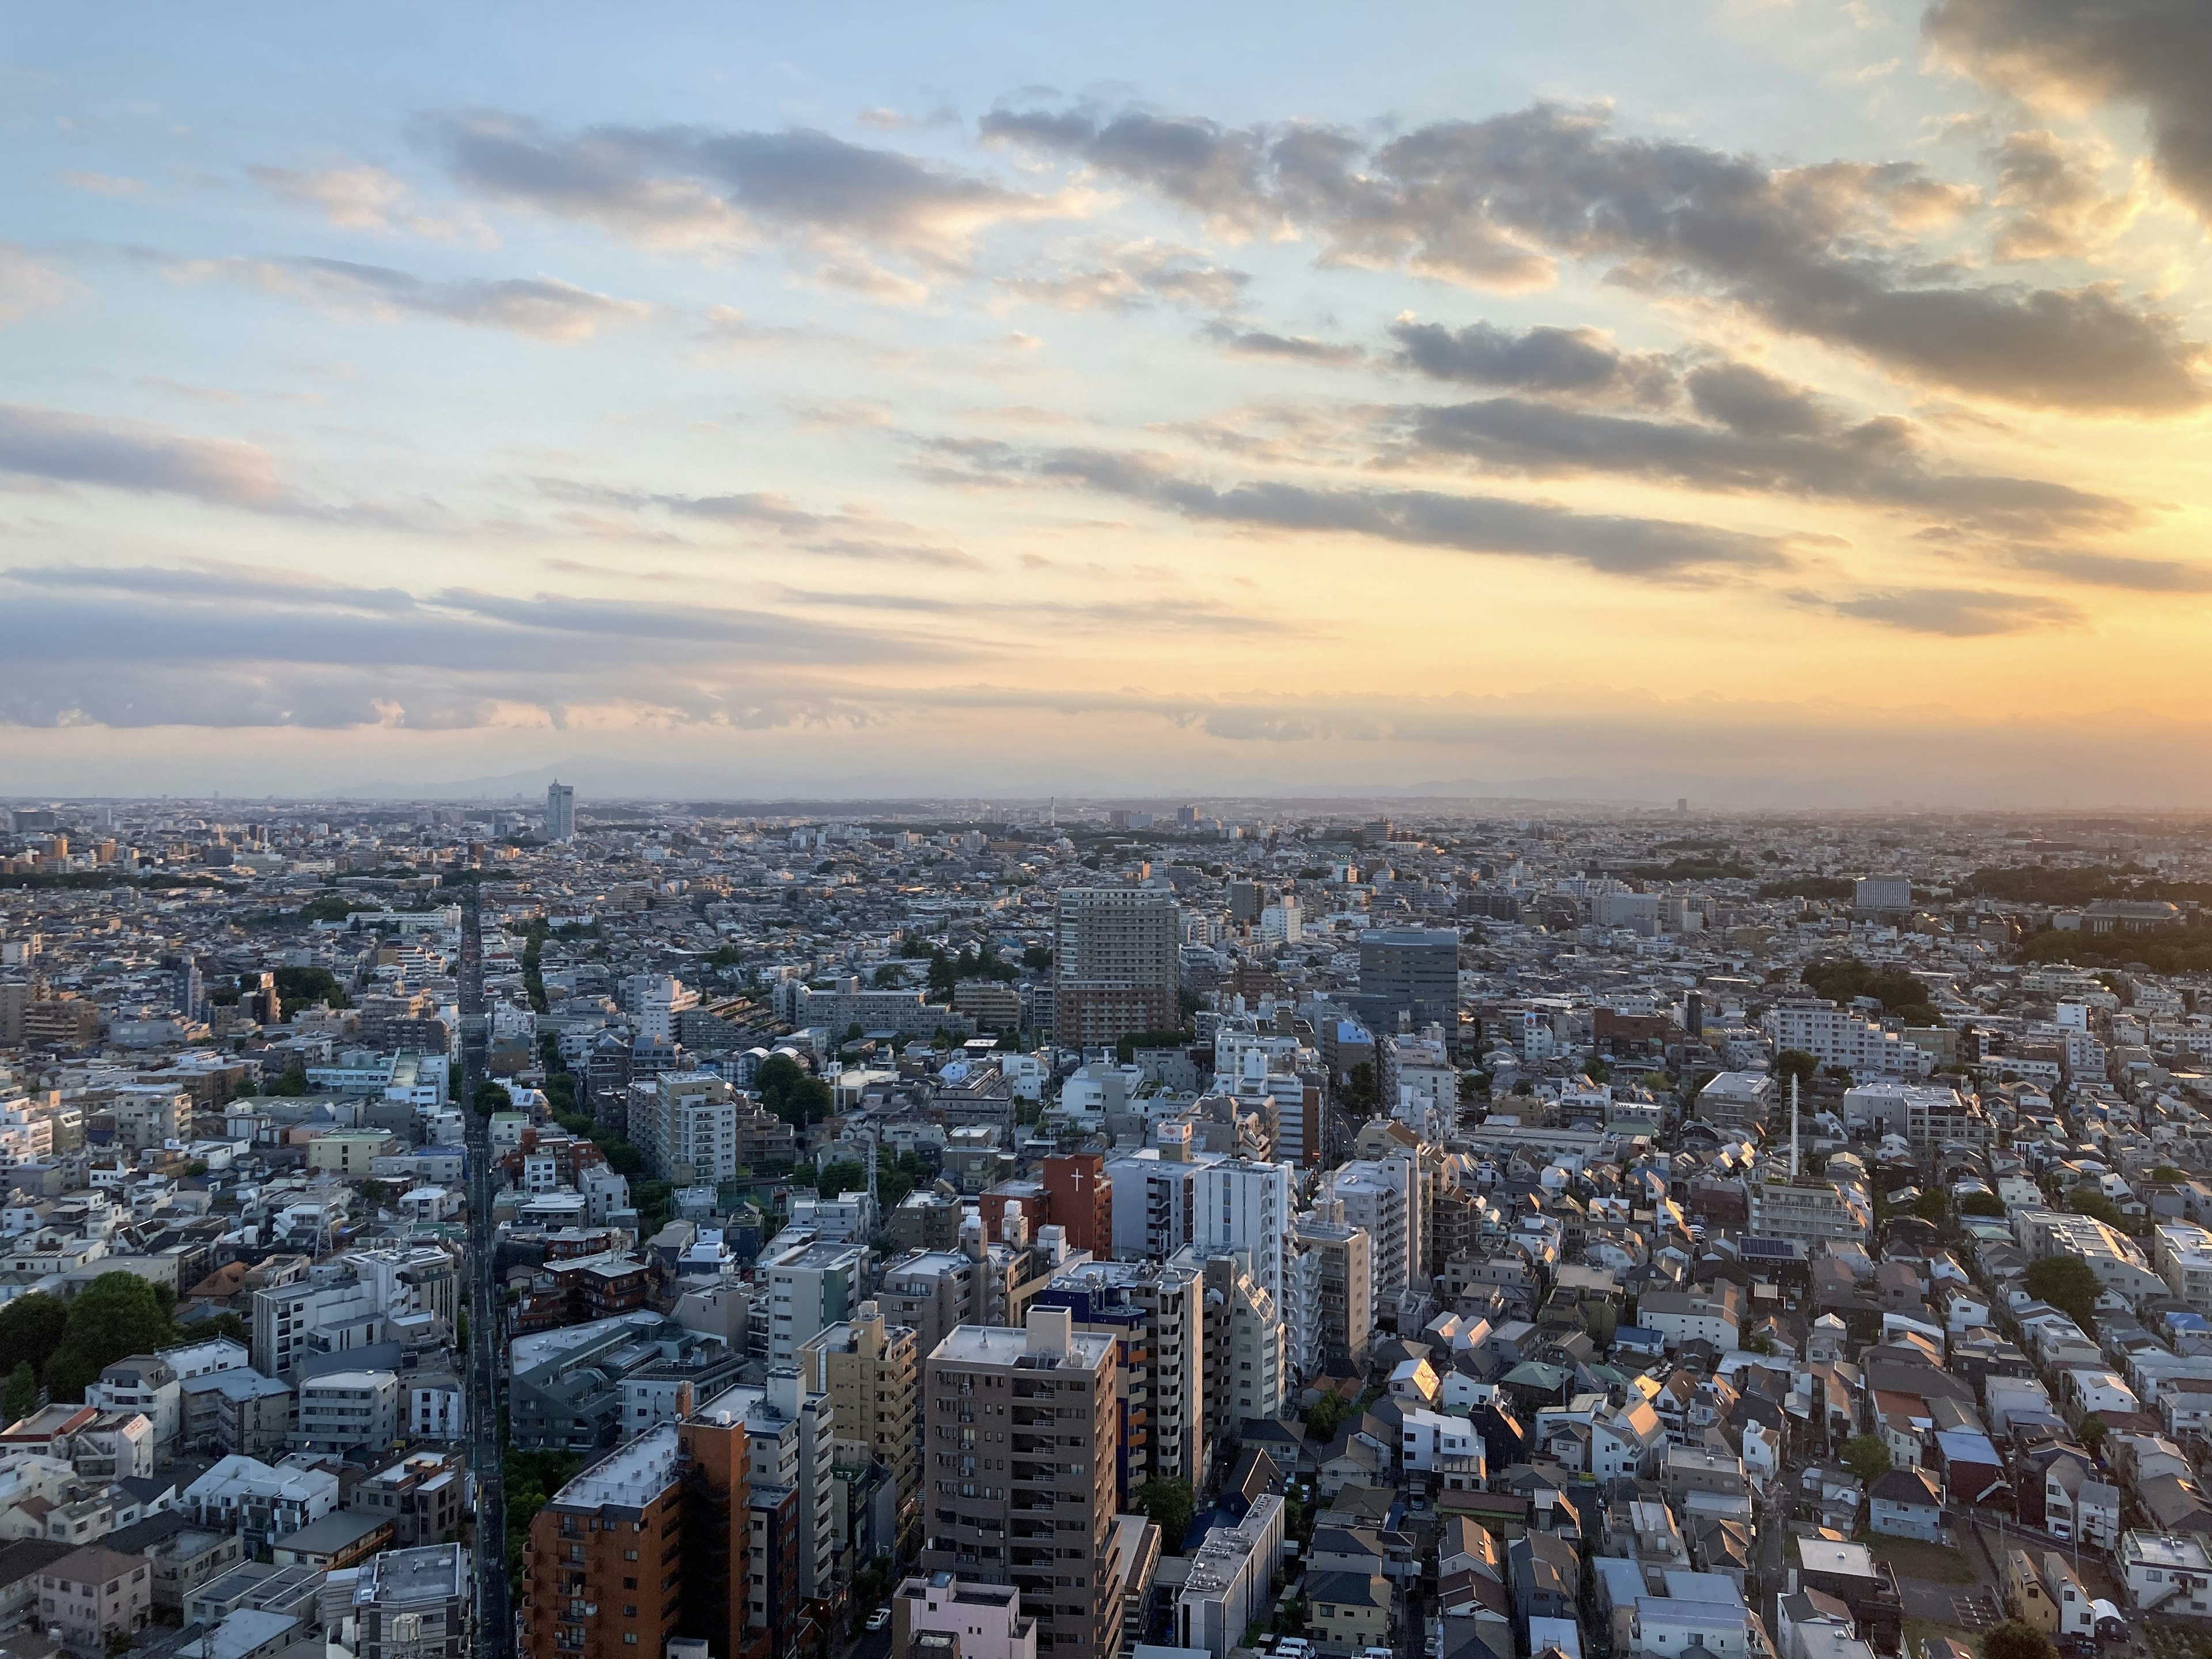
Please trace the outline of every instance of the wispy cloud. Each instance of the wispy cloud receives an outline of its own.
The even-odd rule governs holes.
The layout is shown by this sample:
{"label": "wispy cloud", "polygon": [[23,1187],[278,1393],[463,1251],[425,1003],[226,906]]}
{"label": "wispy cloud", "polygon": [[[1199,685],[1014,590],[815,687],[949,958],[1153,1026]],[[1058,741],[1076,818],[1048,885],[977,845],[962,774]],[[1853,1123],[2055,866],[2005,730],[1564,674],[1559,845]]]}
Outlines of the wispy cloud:
{"label": "wispy cloud", "polygon": [[549,498],[599,512],[615,510],[633,515],[633,523],[647,524],[647,515],[665,514],[677,520],[771,534],[799,550],[827,557],[943,568],[981,568],[983,562],[958,548],[932,540],[913,526],[862,511],[820,512],[803,507],[784,494],[756,490],[707,496],[623,489],[554,478],[538,478],[535,486]]}
{"label": "wispy cloud", "polygon": [[988,441],[944,441],[935,447],[943,462],[973,472],[1077,487],[1139,501],[1194,520],[1259,532],[1364,538],[1455,552],[1559,560],[1608,574],[1656,580],[1703,580],[1722,572],[1784,570],[1796,562],[1788,538],[1752,534],[1693,523],[1576,512],[1553,504],[1492,495],[1312,485],[1269,480],[1237,481],[1224,486],[1187,474],[1160,458],[1095,449],[1027,452]]}
{"label": "wispy cloud", "polygon": [[176,261],[166,269],[180,282],[216,278],[242,283],[347,316],[386,322],[418,317],[473,327],[490,328],[560,343],[573,343],[587,338],[605,325],[641,321],[653,314],[650,304],[613,298],[551,277],[431,280],[392,268],[327,258],[298,258]]}

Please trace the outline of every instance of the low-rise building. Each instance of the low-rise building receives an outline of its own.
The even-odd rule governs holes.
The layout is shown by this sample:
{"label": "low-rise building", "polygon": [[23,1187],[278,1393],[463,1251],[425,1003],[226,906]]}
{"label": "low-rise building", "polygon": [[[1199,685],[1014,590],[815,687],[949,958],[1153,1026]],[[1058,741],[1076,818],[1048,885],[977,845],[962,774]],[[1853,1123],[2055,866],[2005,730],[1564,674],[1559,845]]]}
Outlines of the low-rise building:
{"label": "low-rise building", "polygon": [[38,1613],[40,1624],[58,1631],[63,1644],[73,1653],[89,1656],[105,1655],[114,1638],[130,1638],[151,1622],[153,1565],[143,1556],[128,1555],[92,1545],[62,1558],[40,1573]]}

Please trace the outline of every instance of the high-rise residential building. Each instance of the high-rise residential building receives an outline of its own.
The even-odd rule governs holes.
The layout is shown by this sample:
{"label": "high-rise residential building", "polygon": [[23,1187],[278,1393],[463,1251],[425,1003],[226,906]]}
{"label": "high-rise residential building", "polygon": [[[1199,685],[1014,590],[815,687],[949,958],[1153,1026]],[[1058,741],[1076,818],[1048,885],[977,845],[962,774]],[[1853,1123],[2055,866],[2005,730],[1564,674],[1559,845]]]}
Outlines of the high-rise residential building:
{"label": "high-rise residential building", "polygon": [[[1226,1082],[1238,1109],[1259,1114],[1266,1126],[1273,1160],[1295,1167],[1316,1167],[1322,1160],[1326,1073],[1318,1053],[1289,1036],[1261,1040],[1249,1034],[1217,1037],[1216,1089]],[[1235,1062],[1224,1067],[1219,1058],[1225,1048],[1235,1054]]]}
{"label": "high-rise residential building", "polygon": [[980,1226],[975,1226],[960,1249],[949,1250],[915,1249],[884,1266],[875,1297],[887,1321],[915,1329],[919,1355],[923,1362],[948,1333],[960,1323],[992,1323],[1004,1280],[996,1282],[992,1249],[985,1244]]}
{"label": "high-rise residential building", "polygon": [[850,1321],[831,1325],[799,1346],[798,1358],[802,1382],[810,1392],[827,1394],[832,1405],[833,1456],[838,1468],[863,1468],[875,1462],[890,1469],[902,1510],[919,1492],[920,1376],[915,1333],[911,1327],[887,1324],[876,1301],[861,1302]]}
{"label": "high-rise residential building", "polygon": [[619,986],[621,1006],[633,1024],[637,1036],[657,1043],[673,1044],[677,1039],[677,1018],[700,1005],[698,990],[668,975],[635,974],[623,975]]}
{"label": "high-rise residential building", "polygon": [[1408,1029],[1418,1031],[1432,1024],[1443,1025],[1449,1039],[1455,1042],[1459,1016],[1458,967],[1459,935],[1454,929],[1407,928],[1370,929],[1361,935],[1359,991],[1352,1000],[1356,1010],[1377,1035],[1397,1031],[1402,1017]]}
{"label": "high-rise residential building", "polygon": [[1112,1185],[1103,1155],[1094,1152],[1050,1155],[1043,1158],[1042,1176],[1052,1224],[1060,1227],[1069,1248],[1103,1260],[1113,1254]]}
{"label": "high-rise residential building", "polygon": [[1206,1328],[1203,1385],[1209,1437],[1214,1444],[1237,1436],[1243,1419],[1276,1417],[1285,1397],[1286,1358],[1284,1321],[1275,1302],[1255,1280],[1243,1255],[1218,1255],[1202,1261],[1188,1249],[1175,1258],[1172,1265],[1198,1267],[1203,1273],[1206,1294]]}
{"label": "high-rise residential building", "polygon": [[1120,1343],[1118,1395],[1121,1422],[1117,1474],[1120,1508],[1128,1510],[1132,1494],[1154,1477],[1184,1480],[1198,1489],[1203,1484],[1208,1449],[1204,1406],[1204,1289],[1201,1273],[1185,1263],[1083,1261],[1058,1271],[1031,1306],[1068,1309],[1076,1330],[1114,1335]]}
{"label": "high-rise residential building", "polygon": [[[805,1650],[812,1644],[813,1629],[796,1589],[797,1492],[774,1491],[757,1500],[750,1484],[748,1437],[742,1413],[728,1408],[695,1410],[687,1396],[674,1430],[678,1448],[676,1468],[683,1499],[676,1555],[684,1611],[683,1635],[706,1642],[709,1653],[735,1659],[772,1659],[772,1656]],[[526,1644],[523,1650],[532,1655],[554,1650]],[[670,1559],[664,1537],[663,1561]]]}
{"label": "high-rise residential building", "polygon": [[[811,1388],[796,1365],[772,1364],[764,1386],[742,1385],[728,1389],[707,1403],[698,1416],[719,1425],[726,1418],[744,1429],[746,1479],[754,1515],[753,1569],[772,1611],[796,1598],[796,1605],[826,1601],[837,1589],[836,1551],[839,1518],[832,1471],[835,1466],[834,1408],[828,1393]],[[771,1629],[787,1626],[771,1618]]]}
{"label": "high-rise residential building", "polygon": [[1231,1157],[1205,1166],[1195,1182],[1189,1244],[1202,1259],[1237,1253],[1246,1259],[1247,1269],[1276,1309],[1283,1306],[1287,1235],[1293,1215],[1291,1194],[1291,1172],[1285,1164]]}
{"label": "high-rise residential building", "polygon": [[1114,1255],[1122,1260],[1165,1259],[1189,1241],[1195,1202],[1194,1188],[1200,1172],[1218,1156],[1191,1152],[1188,1123],[1170,1122],[1160,1126],[1160,1146],[1115,1156],[1106,1164],[1112,1211]]}
{"label": "high-rise residential building", "polygon": [[830,1241],[807,1241],[765,1256],[758,1265],[767,1311],[766,1358],[773,1364],[794,1362],[799,1346],[848,1317],[855,1307],[867,1254],[865,1245]]}
{"label": "high-rise residential building", "polygon": [[699,1072],[667,1072],[628,1084],[628,1137],[636,1145],[656,1177],[684,1185],[732,1179],[739,1168],[738,1120],[742,1105],[731,1083],[715,1074]]}
{"label": "high-rise residential building", "polygon": [[1342,1221],[1364,1231],[1370,1241],[1374,1324],[1397,1329],[1400,1303],[1411,1291],[1425,1291],[1428,1286],[1423,1262],[1424,1221],[1421,1208],[1421,1180],[1415,1158],[1402,1154],[1379,1159],[1363,1159],[1342,1164],[1325,1176],[1325,1194],[1340,1206]]}
{"label": "high-rise residential building", "polygon": [[678,1429],[663,1425],[596,1462],[563,1486],[530,1521],[520,1616],[526,1653],[574,1655],[579,1659],[629,1659],[629,1656],[664,1652],[670,1638],[684,1634],[684,1488],[679,1479]]}
{"label": "high-rise residential building", "polygon": [[1173,892],[1164,888],[1067,888],[1060,894],[1056,959],[1056,1036],[1063,1045],[1083,1048],[1109,1045],[1127,1036],[1173,1030],[1180,1024],[1178,911]]}
{"label": "high-rise residential building", "polygon": [[963,1325],[949,1334],[926,1362],[923,1571],[1013,1585],[1055,1659],[1107,1659],[1121,1649],[1122,1603],[1115,1562],[1115,1456],[1120,1421],[1117,1340],[1107,1334],[1076,1332],[1066,1309],[1036,1308],[1023,1329]]}
{"label": "high-rise residential building", "polygon": [[1372,1328],[1373,1298],[1370,1240],[1364,1230],[1345,1221],[1340,1200],[1323,1199],[1311,1212],[1299,1216],[1291,1227],[1291,1287],[1284,1311],[1292,1377],[1302,1380],[1312,1376],[1332,1360],[1345,1358],[1364,1364]]}
{"label": "high-rise residential building", "polygon": [[556,781],[550,785],[547,794],[545,839],[550,842],[566,842],[575,838],[574,787],[562,784]]}

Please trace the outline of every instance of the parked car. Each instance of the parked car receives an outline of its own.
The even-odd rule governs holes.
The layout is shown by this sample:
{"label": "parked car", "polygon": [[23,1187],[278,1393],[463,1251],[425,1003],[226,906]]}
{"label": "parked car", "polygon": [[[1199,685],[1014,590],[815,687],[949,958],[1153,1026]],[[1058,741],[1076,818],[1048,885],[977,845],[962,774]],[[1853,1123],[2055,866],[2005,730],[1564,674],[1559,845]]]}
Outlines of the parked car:
{"label": "parked car", "polygon": [[865,1622],[865,1629],[871,1632],[879,1632],[888,1627],[891,1618],[890,1609],[887,1607],[879,1607],[869,1613]]}

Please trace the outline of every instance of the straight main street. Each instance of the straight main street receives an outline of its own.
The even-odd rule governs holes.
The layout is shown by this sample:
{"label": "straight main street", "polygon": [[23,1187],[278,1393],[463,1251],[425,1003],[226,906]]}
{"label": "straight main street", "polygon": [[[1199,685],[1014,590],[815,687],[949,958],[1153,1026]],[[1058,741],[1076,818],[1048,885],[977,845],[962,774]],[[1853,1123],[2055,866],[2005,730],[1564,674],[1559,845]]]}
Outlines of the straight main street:
{"label": "straight main street", "polygon": [[465,1115],[470,1185],[469,1290],[471,1455],[477,1479],[477,1654],[503,1659],[513,1646],[514,1622],[509,1601],[496,1379],[498,1304],[493,1279],[491,1158],[488,1117],[476,1109],[475,1095],[483,1079],[487,1042],[483,1003],[479,889],[472,884],[463,889],[460,979],[462,1067],[459,1097]]}

